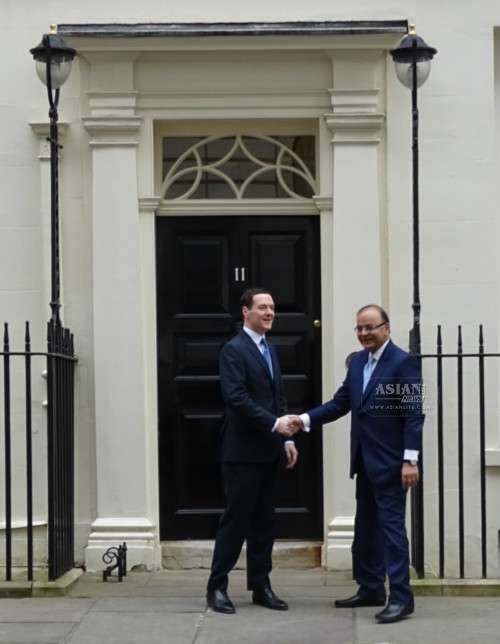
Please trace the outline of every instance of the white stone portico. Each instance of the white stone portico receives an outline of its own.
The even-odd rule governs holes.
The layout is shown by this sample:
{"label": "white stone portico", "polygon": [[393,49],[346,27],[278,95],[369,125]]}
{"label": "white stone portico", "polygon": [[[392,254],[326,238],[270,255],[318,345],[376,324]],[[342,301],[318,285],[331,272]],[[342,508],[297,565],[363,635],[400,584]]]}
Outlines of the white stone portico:
{"label": "white stone portico", "polygon": [[[344,376],[345,346],[355,346],[352,330],[353,312],[368,299],[388,303],[388,286],[385,266],[387,215],[385,209],[385,78],[388,50],[397,42],[398,34],[297,37],[293,36],[129,39],[65,37],[80,52],[81,92],[87,99],[80,120],[88,136],[92,223],[93,323],[96,455],[96,519],[92,524],[85,555],[87,569],[100,569],[103,549],[126,540],[130,565],[160,566],[158,475],[154,218],[158,215],[199,215],[226,212],[234,214],[309,214],[321,217],[323,396],[327,398]],[[318,194],[311,202],[295,204],[242,199],[235,202],[165,201],[161,192],[161,135],[166,134],[275,134],[281,132],[314,132],[317,142]],[[347,424],[345,420],[324,431],[324,564],[330,568],[350,568],[354,500],[346,482]],[[364,279],[344,267],[351,265],[352,247],[344,240],[354,240],[364,260]]]}

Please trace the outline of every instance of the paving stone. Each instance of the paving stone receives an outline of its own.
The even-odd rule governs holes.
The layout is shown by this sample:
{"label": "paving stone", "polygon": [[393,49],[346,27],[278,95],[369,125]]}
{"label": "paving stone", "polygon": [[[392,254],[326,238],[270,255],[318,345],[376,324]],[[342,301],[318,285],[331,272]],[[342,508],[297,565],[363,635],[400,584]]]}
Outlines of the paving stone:
{"label": "paving stone", "polygon": [[76,625],[72,623],[0,623],[0,642],[3,644],[61,644],[66,642],[68,635]]}
{"label": "paving stone", "polygon": [[372,644],[380,642],[391,644],[455,644],[459,643],[476,644],[494,644],[499,641],[498,599],[460,598],[416,598],[416,612],[410,617],[395,624],[384,625],[376,623],[374,619],[375,609],[366,608],[356,609],[356,626],[357,644]]}
{"label": "paving stone", "polygon": [[271,644],[303,644],[307,643],[322,644],[353,644],[353,618],[351,612],[336,615],[331,608],[311,600],[305,600],[300,604],[286,612],[273,611],[252,605],[240,606],[235,615],[226,616],[209,611],[196,640],[196,644],[235,644],[253,644],[264,642]]}
{"label": "paving stone", "polygon": [[72,633],[67,644],[167,644],[191,644],[194,640],[201,618],[200,614],[140,613],[124,614],[111,612],[107,613],[94,612],[87,615]]}
{"label": "paving stone", "polygon": [[198,613],[204,612],[206,605],[205,597],[175,597],[167,598],[135,597],[133,598],[106,598],[98,599],[94,604],[92,608],[92,612],[122,612],[131,613],[135,612],[146,613],[164,612],[191,613],[195,612]]}
{"label": "paving stone", "polygon": [[0,622],[77,622],[81,620],[94,603],[94,600],[57,598],[25,598],[23,599],[5,599],[0,602]]}
{"label": "paving stone", "polygon": [[86,574],[74,585],[72,597],[45,599],[7,599],[0,602],[0,644],[169,644],[365,644],[496,644],[499,640],[498,598],[482,597],[416,597],[416,614],[405,621],[390,625],[377,625],[374,616],[378,609],[372,607],[342,610],[333,608],[334,599],[350,596],[355,587],[349,575],[322,571],[273,571],[272,580],[276,592],[289,602],[290,610],[286,612],[272,611],[252,604],[251,595],[246,589],[246,575],[244,571],[236,571],[230,574],[230,594],[237,608],[236,615],[221,615],[206,609],[205,599],[206,571],[194,571],[146,573],[133,573],[121,583],[102,583],[100,576]]}

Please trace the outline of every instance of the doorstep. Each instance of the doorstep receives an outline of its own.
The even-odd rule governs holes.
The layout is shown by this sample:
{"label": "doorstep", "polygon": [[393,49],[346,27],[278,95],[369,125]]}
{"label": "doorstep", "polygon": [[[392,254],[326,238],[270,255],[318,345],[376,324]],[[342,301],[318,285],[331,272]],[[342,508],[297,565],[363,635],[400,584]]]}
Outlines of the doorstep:
{"label": "doorstep", "polygon": [[[210,569],[214,544],[214,540],[184,540],[180,541],[161,541],[163,568],[171,570],[202,568],[200,569]],[[321,554],[322,542],[314,541],[299,541],[277,540],[274,545],[272,558],[274,569],[301,569],[316,568],[321,566]],[[246,550],[245,545],[235,567],[235,569],[246,569]]]}

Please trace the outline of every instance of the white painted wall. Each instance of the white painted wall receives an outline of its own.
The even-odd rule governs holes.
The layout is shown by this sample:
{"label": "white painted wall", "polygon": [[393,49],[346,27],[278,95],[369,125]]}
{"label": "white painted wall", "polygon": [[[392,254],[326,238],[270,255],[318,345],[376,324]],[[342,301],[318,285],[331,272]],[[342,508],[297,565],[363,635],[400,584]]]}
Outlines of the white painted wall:
{"label": "white painted wall", "polygon": [[[494,38],[494,27],[500,26],[500,5],[493,0],[440,2],[341,1],[334,4],[325,0],[244,3],[186,1],[168,6],[158,0],[140,3],[124,0],[75,2],[0,0],[0,12],[9,28],[4,31],[4,48],[12,54],[2,67],[0,79],[0,321],[9,320],[18,347],[22,343],[24,320],[32,320],[34,346],[43,347],[48,307],[45,231],[48,202],[39,142],[29,123],[46,121],[46,99],[27,49],[37,44],[50,23],[125,22],[194,22],[392,19],[414,19],[418,33],[439,50],[428,82],[420,91],[421,285],[424,348],[432,350],[435,324],[443,324],[446,348],[453,349],[456,323],[463,323],[466,347],[475,349],[477,323],[484,322],[488,351],[498,350],[499,275],[496,257],[499,150],[500,87],[499,40]],[[322,228],[338,252],[330,260],[324,250],[323,269],[333,271],[335,308],[328,301],[330,282],[323,286],[323,307],[330,320],[324,324],[325,336],[325,399],[341,380],[343,357],[356,347],[354,338],[344,330],[351,326],[352,310],[369,299],[381,300],[391,311],[394,339],[405,347],[411,318],[411,178],[409,93],[396,81],[390,60],[373,68],[371,60],[343,77],[344,64],[332,75],[331,61],[323,52],[231,54],[148,52],[121,70],[132,69],[129,89],[140,91],[136,106],[121,99],[109,108],[85,92],[123,87],[123,76],[115,73],[122,54],[104,60],[89,56],[79,61],[61,95],[61,120],[67,123],[61,167],[63,318],[75,333],[78,354],[76,427],[77,539],[79,558],[98,509],[96,443],[95,346],[95,273],[93,199],[95,179],[88,133],[81,124],[82,117],[112,110],[119,104],[144,118],[137,149],[139,197],[155,196],[153,119],[203,118],[319,118],[332,107],[326,90],[373,86],[380,90],[380,112],[386,115],[386,128],[377,147],[362,155],[361,166],[354,159],[361,148],[328,148],[330,132],[323,121],[321,197],[328,197],[328,181],[335,172],[338,213],[352,211],[352,218],[337,220],[323,207]],[[325,523],[353,512],[351,489],[342,470],[347,432],[339,427],[325,429]],[[154,355],[154,292],[151,287],[151,211],[143,211],[138,228],[141,239],[137,252],[142,262],[136,288],[142,295],[140,328],[145,355]],[[144,361],[141,421],[148,428],[144,455],[149,491],[155,488],[154,462],[155,365]],[[367,230],[379,235],[376,248],[366,245],[378,270],[371,277],[357,261],[349,262],[350,289],[340,277],[342,252],[353,251]],[[497,369],[491,369],[487,433],[488,459],[499,464],[500,436],[496,401]],[[39,370],[34,373],[33,390],[37,452],[44,457],[44,383]],[[476,450],[475,407],[471,401],[466,414],[468,453]],[[435,550],[434,524],[435,492],[429,486],[427,523],[431,553]],[[488,499],[492,507],[498,501],[499,467],[489,467]],[[379,203],[370,205],[368,196],[356,193],[356,173],[368,180]],[[294,107],[273,94],[298,90],[310,99]],[[435,415],[430,408],[426,437],[428,460],[433,464],[435,441],[430,431]],[[449,478],[450,526],[454,523],[455,481]],[[23,515],[23,487],[17,486],[14,515]],[[496,532],[493,515],[490,524],[490,548],[495,562]],[[355,218],[375,211],[379,220],[364,226]],[[451,399],[446,430],[451,437],[455,421]],[[352,238],[346,244],[334,236],[337,227]],[[475,507],[475,485],[468,493],[468,508]],[[154,517],[156,502],[153,494],[146,514]],[[454,460],[456,448],[450,440],[446,454]],[[37,503],[40,515],[44,512],[43,493]],[[193,93],[204,111],[194,109]],[[43,457],[38,464],[40,477],[44,473]],[[470,379],[467,396],[476,386]],[[478,538],[474,528],[468,541]],[[23,459],[15,461],[21,473]],[[224,91],[233,98],[219,98]]]}

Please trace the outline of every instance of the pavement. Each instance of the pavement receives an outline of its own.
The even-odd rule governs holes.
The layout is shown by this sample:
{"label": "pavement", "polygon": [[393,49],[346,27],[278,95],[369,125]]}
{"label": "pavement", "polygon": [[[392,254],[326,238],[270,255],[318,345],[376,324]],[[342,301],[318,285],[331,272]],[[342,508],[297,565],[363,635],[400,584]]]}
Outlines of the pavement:
{"label": "pavement", "polygon": [[278,595],[289,602],[289,612],[277,612],[253,605],[250,593],[245,590],[245,571],[231,572],[229,592],[237,608],[236,615],[223,615],[207,610],[205,600],[206,569],[148,572],[130,572],[121,584],[115,579],[103,583],[99,574],[84,573],[72,587],[66,597],[7,599],[0,599],[0,644],[275,644],[498,644],[500,640],[500,597],[460,597],[436,596],[416,597],[416,611],[413,616],[396,624],[382,625],[374,621],[375,608],[334,609],[333,599],[349,596],[356,589],[348,573],[328,572],[318,568],[306,570],[277,570],[272,573],[273,588]]}

